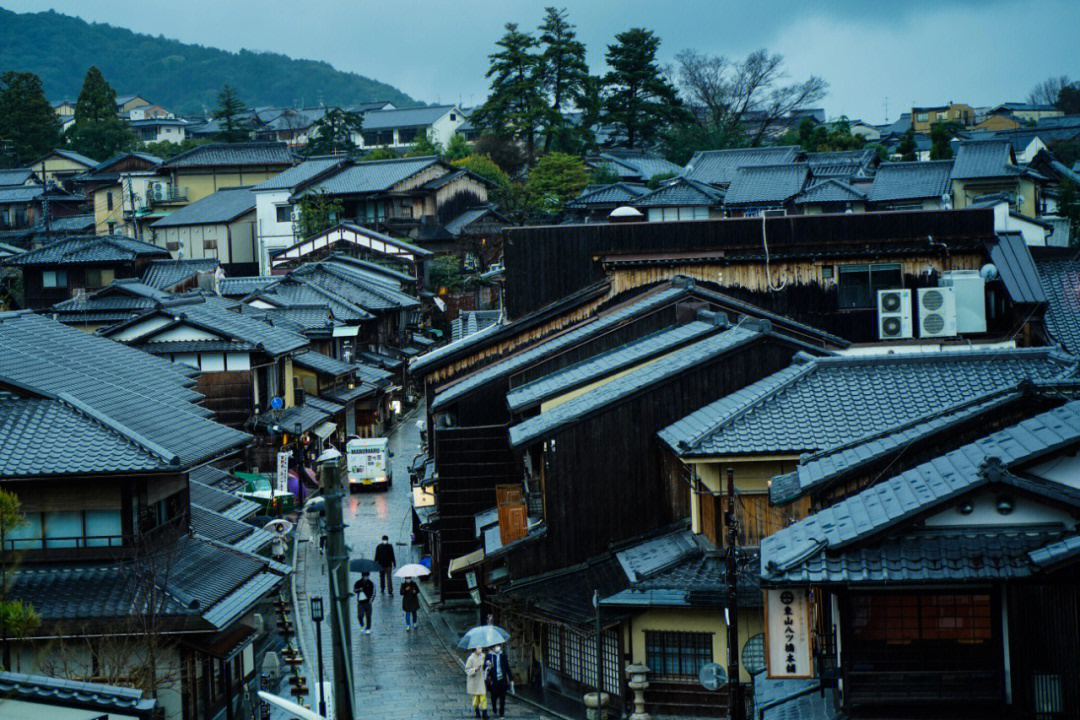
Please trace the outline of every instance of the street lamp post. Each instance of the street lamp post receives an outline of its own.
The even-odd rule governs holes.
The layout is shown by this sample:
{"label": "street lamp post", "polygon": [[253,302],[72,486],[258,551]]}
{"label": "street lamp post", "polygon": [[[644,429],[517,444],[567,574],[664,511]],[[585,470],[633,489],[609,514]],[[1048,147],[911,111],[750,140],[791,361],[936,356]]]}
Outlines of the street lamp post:
{"label": "street lamp post", "polygon": [[319,711],[321,716],[326,717],[326,706],[324,688],[323,657],[322,646],[321,623],[324,618],[323,598],[320,596],[312,596],[309,601],[310,605],[311,617],[316,627],[318,675],[318,683]]}

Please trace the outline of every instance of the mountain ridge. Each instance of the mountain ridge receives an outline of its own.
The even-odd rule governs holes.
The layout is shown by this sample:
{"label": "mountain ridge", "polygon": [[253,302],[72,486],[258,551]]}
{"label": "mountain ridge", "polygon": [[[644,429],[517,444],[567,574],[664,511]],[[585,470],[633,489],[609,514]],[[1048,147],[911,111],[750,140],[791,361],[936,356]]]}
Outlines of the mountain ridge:
{"label": "mountain ridge", "polygon": [[[249,107],[297,104],[348,104],[383,100],[401,107],[423,105],[391,85],[354,73],[337,70],[324,61],[294,59],[278,53],[249,51],[233,52],[141,33],[102,23],[92,23],[51,10],[34,13],[17,13],[0,7],[0,74],[9,70],[35,73],[41,78],[47,97],[53,101],[77,99],[86,70],[96,64],[118,95],[138,94],[179,114],[200,114],[216,105],[216,95],[226,83],[236,88]],[[310,97],[315,88],[319,95]]]}

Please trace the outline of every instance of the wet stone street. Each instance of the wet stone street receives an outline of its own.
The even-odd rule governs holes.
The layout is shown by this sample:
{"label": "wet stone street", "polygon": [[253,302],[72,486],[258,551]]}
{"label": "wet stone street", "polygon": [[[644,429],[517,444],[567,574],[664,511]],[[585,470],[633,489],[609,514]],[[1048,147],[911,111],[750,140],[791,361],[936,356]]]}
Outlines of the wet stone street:
{"label": "wet stone street", "polygon": [[[371,575],[377,589],[373,605],[373,634],[360,634],[355,598],[350,604],[357,717],[367,720],[430,720],[434,718],[465,718],[474,716],[465,688],[465,674],[455,655],[464,660],[465,652],[446,647],[432,625],[441,621],[422,601],[418,626],[407,633],[397,579],[393,598],[379,591],[377,576]],[[418,561],[410,544],[412,527],[408,465],[419,450],[419,432],[411,415],[398,424],[391,433],[390,448],[394,455],[393,487],[387,492],[359,492],[347,496],[344,510],[346,537],[351,557],[371,557],[383,534],[391,538],[399,565]],[[303,523],[300,528],[296,570],[297,617],[302,650],[308,663],[309,688],[317,683],[316,646],[307,598],[317,595],[329,598],[325,556],[320,553],[317,542],[307,542],[310,531]],[[505,716],[515,718],[545,718],[554,717],[509,697]],[[324,677],[332,681],[332,659],[329,622],[322,622]],[[360,576],[350,574],[350,587]]]}

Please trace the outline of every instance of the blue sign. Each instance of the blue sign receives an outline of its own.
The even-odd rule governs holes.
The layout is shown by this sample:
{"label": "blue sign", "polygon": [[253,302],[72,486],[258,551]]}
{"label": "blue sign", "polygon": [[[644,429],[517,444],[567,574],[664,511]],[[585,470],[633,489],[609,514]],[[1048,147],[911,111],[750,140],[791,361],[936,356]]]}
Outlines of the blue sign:
{"label": "blue sign", "polygon": [[283,408],[283,401],[281,397],[274,396],[270,402],[271,408],[275,410],[279,410]]}

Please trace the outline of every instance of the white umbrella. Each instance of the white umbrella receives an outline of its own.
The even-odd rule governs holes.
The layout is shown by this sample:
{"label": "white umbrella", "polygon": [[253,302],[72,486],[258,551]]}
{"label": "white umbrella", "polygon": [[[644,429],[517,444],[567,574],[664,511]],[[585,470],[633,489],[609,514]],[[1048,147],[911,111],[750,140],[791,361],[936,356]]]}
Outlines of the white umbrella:
{"label": "white umbrella", "polygon": [[408,578],[412,578],[429,575],[431,571],[426,567],[419,564],[412,563],[400,567],[395,573],[395,577]]}
{"label": "white umbrella", "polygon": [[285,519],[275,519],[265,525],[263,529],[280,536],[287,535],[293,528],[293,523]]}
{"label": "white umbrella", "polygon": [[509,633],[505,630],[497,626],[491,624],[474,627],[468,630],[459,641],[457,646],[462,649],[485,648],[504,643],[509,639]]}

